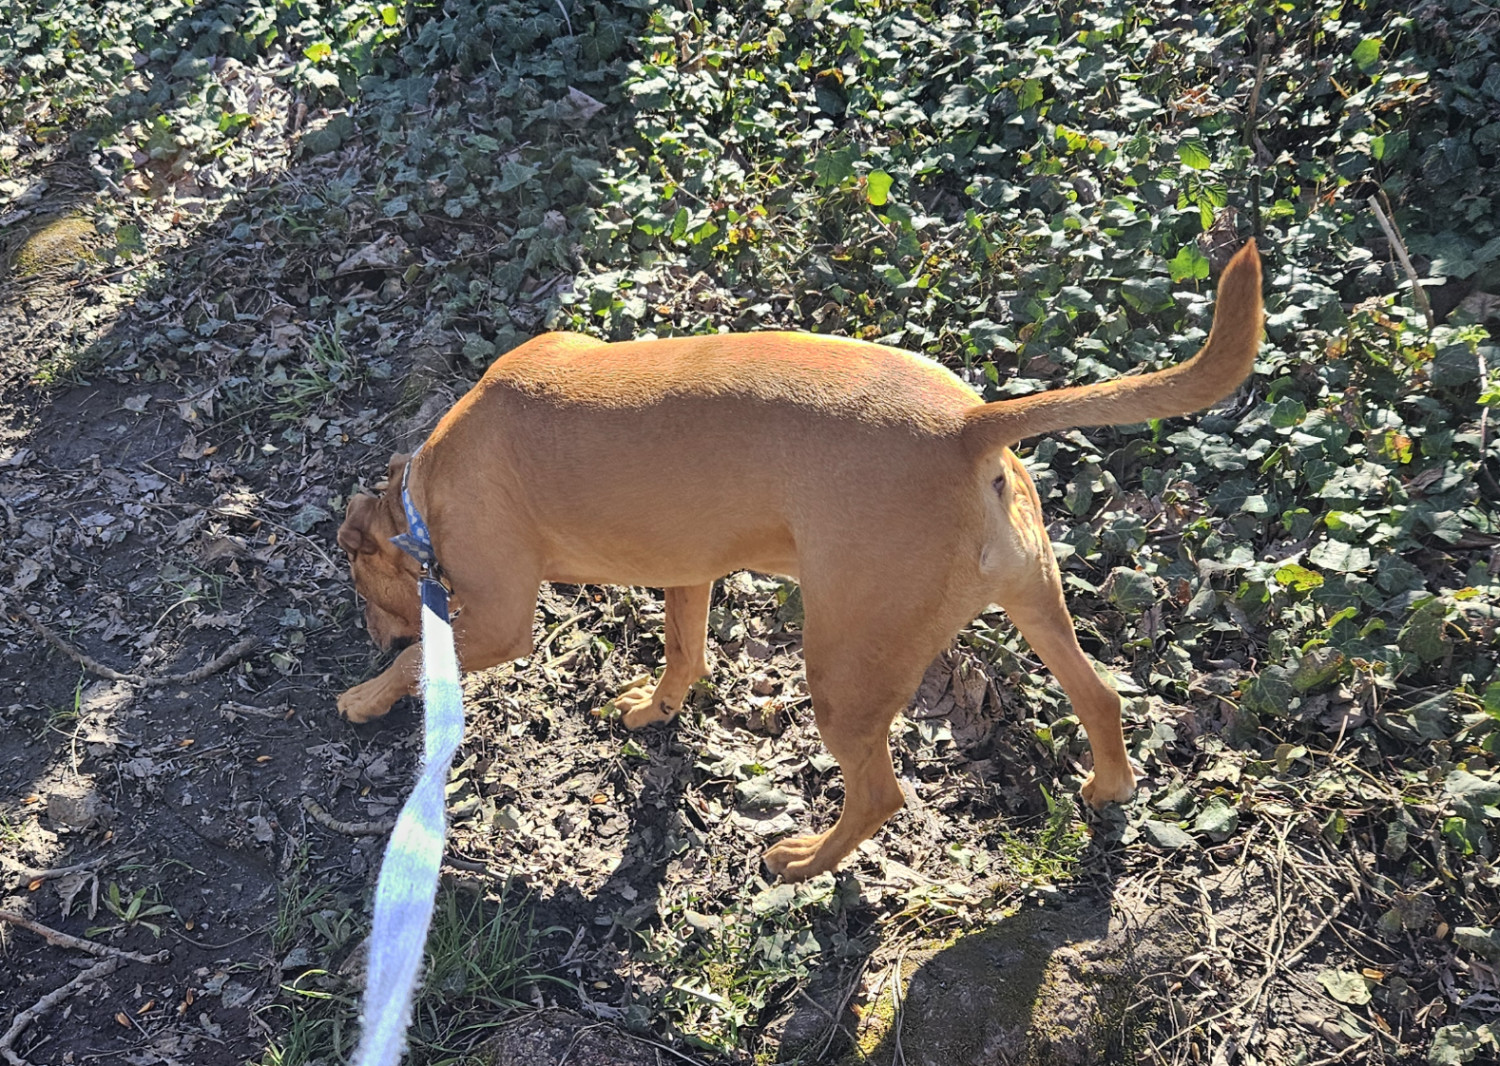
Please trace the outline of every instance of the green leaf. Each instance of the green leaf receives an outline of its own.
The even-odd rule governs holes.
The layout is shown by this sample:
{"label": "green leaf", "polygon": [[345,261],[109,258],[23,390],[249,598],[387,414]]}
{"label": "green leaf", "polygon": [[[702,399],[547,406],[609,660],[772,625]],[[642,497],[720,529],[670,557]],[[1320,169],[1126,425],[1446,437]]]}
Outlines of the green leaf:
{"label": "green leaf", "polygon": [[1362,73],[1368,74],[1378,61],[1383,41],[1381,37],[1368,37],[1363,39],[1353,48],[1352,56]]}
{"label": "green leaf", "polygon": [[1222,796],[1214,796],[1195,819],[1193,828],[1195,832],[1205,833],[1214,841],[1223,841],[1234,833],[1239,823],[1239,813],[1235,806]]}
{"label": "green leaf", "polygon": [[1363,545],[1356,545],[1341,541],[1327,540],[1316,545],[1308,552],[1308,562],[1324,569],[1342,573],[1353,573],[1369,568],[1372,558],[1370,549]]}
{"label": "green leaf", "polygon": [[1189,243],[1184,245],[1170,262],[1169,266],[1173,280],[1179,282],[1187,280],[1205,280],[1210,274],[1210,262],[1198,249],[1195,244]]}
{"label": "green leaf", "polygon": [[317,41],[305,48],[303,54],[310,61],[315,63],[320,62],[332,55],[333,48],[328,41]]}
{"label": "green leaf", "polygon": [[1449,773],[1444,782],[1445,791],[1457,802],[1471,810],[1478,810],[1484,807],[1500,804],[1500,781],[1485,777],[1481,777],[1468,771],[1455,769]]}
{"label": "green leaf", "polygon": [[1456,944],[1492,962],[1500,962],[1500,932],[1494,929],[1474,926],[1454,928],[1453,939]]}
{"label": "green leaf", "polygon": [[1172,850],[1195,846],[1195,842],[1189,834],[1176,824],[1146,819],[1140,826],[1140,831],[1143,838],[1153,846],[1161,849]]}
{"label": "green leaf", "polygon": [[1244,684],[1241,691],[1241,707],[1254,713],[1284,716],[1288,711],[1294,691],[1288,671],[1278,666],[1270,666]]}
{"label": "green leaf", "polygon": [[1199,141],[1184,141],[1178,145],[1177,152],[1179,160],[1187,166],[1195,170],[1205,170],[1211,166],[1211,158],[1204,145]]}
{"label": "green leaf", "polygon": [[538,173],[538,168],[520,163],[514,159],[504,163],[501,169],[501,179],[497,187],[497,191],[502,193],[511,191],[523,185]]}
{"label": "green leaf", "polygon": [[1127,304],[1137,311],[1147,313],[1164,310],[1173,307],[1169,279],[1158,276],[1145,277],[1133,277],[1127,280],[1121,285],[1120,294]]}
{"label": "green leaf", "polygon": [[1290,768],[1293,762],[1308,755],[1305,746],[1282,743],[1277,746],[1274,753],[1275,765],[1279,773],[1286,773]]}
{"label": "green leaf", "polygon": [[1488,1024],[1476,1027],[1465,1024],[1454,1024],[1441,1027],[1434,1035],[1432,1044],[1428,1051],[1427,1062],[1433,1066],[1455,1066],[1473,1061],[1484,1046],[1494,1050],[1500,1049],[1500,1043],[1492,1026]]}
{"label": "green leaf", "polygon": [[1346,660],[1343,653],[1332,647],[1319,647],[1300,657],[1290,679],[1293,689],[1301,695],[1332,683],[1341,674]]}
{"label": "green leaf", "polygon": [[1301,592],[1324,585],[1324,576],[1318,572],[1295,563],[1289,563],[1277,569],[1274,573],[1275,580],[1283,586]]}
{"label": "green leaf", "polygon": [[866,193],[868,202],[873,206],[884,206],[887,202],[893,182],[892,176],[883,170],[874,170],[867,177]]}
{"label": "green leaf", "polygon": [[1143,572],[1118,566],[1111,572],[1105,586],[1106,599],[1127,613],[1139,613],[1156,602],[1156,591],[1151,577]]}
{"label": "green leaf", "polygon": [[735,785],[737,805],[742,809],[757,811],[778,810],[787,806],[791,801],[791,795],[776,787],[769,775],[761,775]]}
{"label": "green leaf", "polygon": [[835,186],[855,175],[854,164],[854,152],[848,148],[841,148],[821,152],[815,160],[813,166],[817,187],[824,188]]}
{"label": "green leaf", "polygon": [[1372,983],[1360,974],[1352,971],[1328,969],[1319,974],[1318,979],[1330,996],[1339,1002],[1353,1006],[1361,1006],[1370,1002],[1372,998],[1371,988]]}
{"label": "green leaf", "polygon": [[1432,662],[1442,659],[1451,647],[1452,641],[1447,631],[1447,606],[1440,599],[1433,597],[1420,604],[1414,609],[1398,634],[1397,643],[1402,650],[1416,655],[1424,662]]}

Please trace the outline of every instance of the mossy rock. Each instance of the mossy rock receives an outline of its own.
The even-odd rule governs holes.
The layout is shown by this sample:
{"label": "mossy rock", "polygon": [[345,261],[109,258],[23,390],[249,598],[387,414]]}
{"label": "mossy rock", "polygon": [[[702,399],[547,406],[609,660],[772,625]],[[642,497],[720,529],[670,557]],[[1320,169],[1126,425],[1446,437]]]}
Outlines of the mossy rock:
{"label": "mossy rock", "polygon": [[1084,901],[1048,908],[1034,907],[940,948],[908,953],[903,970],[905,993],[898,1020],[889,993],[869,1009],[858,1051],[851,1051],[849,1062],[922,1066],[1073,1066],[1130,1059],[1151,1019],[1137,1016],[1138,987],[1143,975],[1171,971],[1171,961],[1191,953],[1192,938],[1161,912],[1139,916],[1112,915],[1108,900]]}
{"label": "mossy rock", "polygon": [[57,269],[66,269],[94,258],[94,250],[98,237],[94,223],[80,214],[65,214],[47,221],[32,230],[21,242],[10,258],[11,273],[18,278],[32,277]]}
{"label": "mossy rock", "polygon": [[553,1009],[522,1016],[502,1027],[499,1033],[473,1050],[464,1061],[475,1066],[535,1066],[566,1061],[571,1066],[657,1066],[662,1060],[654,1045],[597,1020],[567,1010]]}

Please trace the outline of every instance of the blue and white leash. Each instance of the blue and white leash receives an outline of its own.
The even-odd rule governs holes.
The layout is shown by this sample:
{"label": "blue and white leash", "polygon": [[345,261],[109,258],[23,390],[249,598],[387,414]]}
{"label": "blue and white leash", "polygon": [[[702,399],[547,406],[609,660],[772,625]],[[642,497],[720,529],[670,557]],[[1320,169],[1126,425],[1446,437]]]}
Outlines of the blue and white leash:
{"label": "blue and white leash", "polygon": [[391,540],[422,564],[421,590],[422,686],[425,710],[424,757],[419,778],[400,812],[386,849],[376,889],[359,1046],[354,1061],[357,1066],[396,1066],[403,1052],[427,935],[433,912],[446,831],[445,788],[453,758],[463,736],[464,718],[458,666],[445,586],[431,575],[436,559],[427,526],[412,502],[406,485],[411,459],[403,472],[401,492],[409,530]]}

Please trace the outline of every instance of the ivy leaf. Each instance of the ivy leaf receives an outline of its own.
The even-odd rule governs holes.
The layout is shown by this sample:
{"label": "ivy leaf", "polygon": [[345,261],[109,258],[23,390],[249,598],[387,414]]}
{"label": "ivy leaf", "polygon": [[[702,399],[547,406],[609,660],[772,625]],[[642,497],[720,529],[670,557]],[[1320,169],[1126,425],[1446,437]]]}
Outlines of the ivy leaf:
{"label": "ivy leaf", "polygon": [[889,193],[893,183],[891,175],[883,170],[874,170],[867,177],[866,191],[867,201],[874,207],[884,206],[887,202]]}
{"label": "ivy leaf", "polygon": [[1141,836],[1150,844],[1160,849],[1171,850],[1196,846],[1192,837],[1177,824],[1152,820],[1145,820],[1140,827]]}
{"label": "ivy leaf", "polygon": [[1324,578],[1322,574],[1296,563],[1291,563],[1278,568],[1274,573],[1275,580],[1284,587],[1300,592],[1319,587],[1324,584]]}
{"label": "ivy leaf", "polygon": [[1493,1050],[1500,1050],[1500,1042],[1492,1025],[1487,1024],[1476,1027],[1461,1023],[1441,1027],[1434,1035],[1432,1044],[1428,1051],[1427,1062],[1433,1066],[1452,1066],[1473,1061],[1483,1046]]}
{"label": "ivy leaf", "polygon": [[1454,943],[1492,962],[1500,962],[1500,931],[1482,927],[1471,926],[1454,928],[1453,935]]}
{"label": "ivy leaf", "polygon": [[1222,796],[1214,796],[1195,819],[1193,828],[1195,832],[1204,833],[1216,842],[1225,840],[1235,832],[1239,823],[1239,813],[1235,806]]}
{"label": "ivy leaf", "polygon": [[1199,280],[1206,279],[1210,272],[1210,262],[1193,243],[1184,245],[1170,262],[1169,267],[1173,281]]}
{"label": "ivy leaf", "polygon": [[1342,541],[1327,540],[1315,545],[1309,552],[1307,557],[1309,562],[1325,569],[1343,573],[1354,573],[1368,568],[1371,564],[1371,551],[1367,546],[1350,544]]}
{"label": "ivy leaf", "polygon": [[1124,282],[1120,289],[1121,296],[1130,307],[1142,313],[1149,313],[1167,309],[1173,306],[1169,281],[1159,275],[1146,278],[1133,277]]}
{"label": "ivy leaf", "polygon": [[1256,713],[1283,716],[1287,713],[1294,690],[1288,671],[1278,665],[1267,668],[1244,685],[1241,692],[1241,706],[1246,710]]}
{"label": "ivy leaf", "polygon": [[846,179],[854,176],[854,152],[848,148],[839,148],[820,153],[814,161],[813,168],[818,188],[825,188],[836,186]]}
{"label": "ivy leaf", "polygon": [[501,178],[496,190],[502,193],[511,191],[523,185],[538,173],[538,168],[511,160],[504,163],[501,169]]}
{"label": "ivy leaf", "polygon": [[1447,633],[1447,606],[1438,598],[1432,597],[1419,604],[1413,611],[1398,635],[1397,643],[1402,650],[1417,655],[1423,662],[1432,662],[1444,658],[1451,644],[1451,639]]}
{"label": "ivy leaf", "polygon": [[1370,1002],[1372,998],[1370,981],[1357,972],[1330,969],[1320,972],[1318,979],[1330,996],[1339,1002],[1353,1006],[1361,1006]]}
{"label": "ivy leaf", "polygon": [[740,808],[755,811],[777,810],[787,806],[791,801],[791,796],[776,786],[769,775],[761,775],[735,785],[737,804]]}
{"label": "ivy leaf", "polygon": [[1352,56],[1362,73],[1369,74],[1379,58],[1383,40],[1379,37],[1366,37],[1359,42],[1353,50]]}
{"label": "ivy leaf", "polygon": [[1152,605],[1156,600],[1156,591],[1151,577],[1143,572],[1118,566],[1111,573],[1104,587],[1107,600],[1127,613],[1139,613]]}

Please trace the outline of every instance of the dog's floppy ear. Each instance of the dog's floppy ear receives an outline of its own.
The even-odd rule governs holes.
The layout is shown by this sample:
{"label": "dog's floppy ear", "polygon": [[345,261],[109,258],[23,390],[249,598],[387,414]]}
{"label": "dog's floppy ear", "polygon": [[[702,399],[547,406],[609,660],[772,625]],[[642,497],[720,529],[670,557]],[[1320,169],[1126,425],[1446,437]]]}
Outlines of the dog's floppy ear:
{"label": "dog's floppy ear", "polygon": [[349,499],[345,518],[338,531],[337,542],[342,549],[351,554],[373,554],[379,550],[379,541],[370,532],[371,520],[378,505],[378,498],[365,494],[357,494]]}
{"label": "dog's floppy ear", "polygon": [[393,454],[388,465],[388,481],[390,486],[399,487],[401,474],[411,457],[410,453],[398,453]]}

